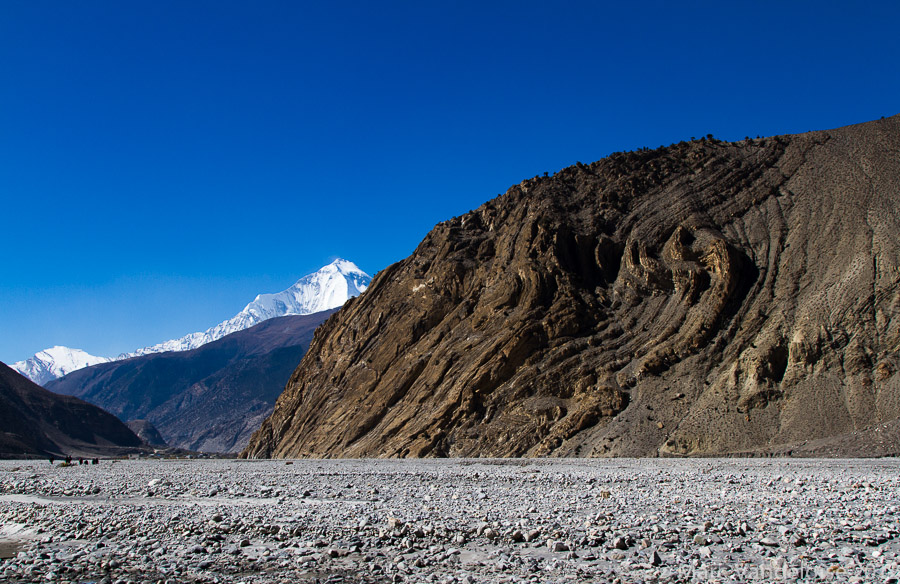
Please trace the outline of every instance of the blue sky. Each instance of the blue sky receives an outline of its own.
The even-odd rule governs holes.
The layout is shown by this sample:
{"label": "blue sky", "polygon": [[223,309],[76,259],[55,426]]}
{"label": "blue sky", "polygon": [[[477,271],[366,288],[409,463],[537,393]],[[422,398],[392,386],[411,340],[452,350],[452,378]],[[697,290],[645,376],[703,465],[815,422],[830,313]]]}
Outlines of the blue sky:
{"label": "blue sky", "polygon": [[57,343],[111,356],[206,328],[235,314],[258,293],[279,291],[339,255],[373,273],[410,254],[434,224],[474,208],[523,179],[622,150],[657,146],[711,133],[724,140],[823,129],[900,113],[900,2],[792,2],[388,2],[70,1],[6,0],[0,4],[0,191],[4,220],[0,235],[0,360],[11,363]]}

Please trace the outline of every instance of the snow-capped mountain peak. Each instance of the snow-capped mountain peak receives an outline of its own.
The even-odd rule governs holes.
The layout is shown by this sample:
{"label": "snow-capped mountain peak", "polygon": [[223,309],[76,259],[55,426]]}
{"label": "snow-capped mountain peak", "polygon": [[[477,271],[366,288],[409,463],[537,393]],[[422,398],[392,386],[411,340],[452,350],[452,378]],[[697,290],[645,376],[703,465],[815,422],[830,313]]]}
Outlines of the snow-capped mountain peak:
{"label": "snow-capped mountain peak", "polygon": [[366,290],[371,280],[370,276],[361,270],[352,262],[342,259],[337,259],[317,271],[301,278],[291,287],[279,293],[259,295],[235,316],[203,332],[197,332],[129,353],[124,353],[113,359],[91,355],[81,350],[58,346],[47,349],[26,360],[14,363],[12,367],[37,383],[41,384],[87,366],[153,353],[190,350],[261,322],[279,316],[311,314],[341,306],[350,298],[358,295]]}
{"label": "snow-capped mountain peak", "polygon": [[235,318],[245,315],[259,319],[257,322],[276,316],[291,314],[309,314],[341,306],[347,300],[365,291],[371,278],[351,261],[338,259],[314,273],[303,277],[288,289],[276,294],[260,294]]}
{"label": "snow-capped mountain peak", "polygon": [[359,295],[368,288],[371,277],[348,260],[337,259],[315,272],[301,278],[292,286],[279,293],[259,295],[234,317],[204,331],[191,334],[120,356],[124,358],[158,352],[190,350],[261,322],[278,316],[310,314],[342,306],[349,298]]}
{"label": "snow-capped mountain peak", "polygon": [[109,358],[94,356],[82,350],[61,346],[55,346],[36,353],[33,357],[15,363],[10,366],[39,385],[53,379],[61,377],[72,371],[88,366],[111,361]]}

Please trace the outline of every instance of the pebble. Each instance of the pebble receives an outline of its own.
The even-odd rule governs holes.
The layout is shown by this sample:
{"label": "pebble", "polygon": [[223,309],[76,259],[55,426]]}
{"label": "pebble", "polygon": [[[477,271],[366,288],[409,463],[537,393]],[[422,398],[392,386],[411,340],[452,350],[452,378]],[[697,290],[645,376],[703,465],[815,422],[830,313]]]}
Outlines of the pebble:
{"label": "pebble", "polygon": [[99,465],[64,468],[28,461],[0,461],[0,550],[10,549],[0,561],[0,581],[117,584],[184,582],[200,584],[280,584],[284,582],[421,582],[425,583],[564,582],[622,582],[747,581],[747,566],[767,567],[786,579],[835,579],[851,582],[884,581],[900,572],[900,461],[890,460],[663,459],[651,460],[478,460],[366,461],[240,461],[236,460],[104,461]]}

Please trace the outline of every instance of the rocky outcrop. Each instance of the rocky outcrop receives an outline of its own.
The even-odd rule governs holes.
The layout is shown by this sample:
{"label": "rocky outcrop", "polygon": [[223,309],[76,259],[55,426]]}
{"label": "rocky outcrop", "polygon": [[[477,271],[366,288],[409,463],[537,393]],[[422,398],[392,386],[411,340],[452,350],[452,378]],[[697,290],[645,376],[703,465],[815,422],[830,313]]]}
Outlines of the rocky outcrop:
{"label": "rocky outcrop", "polygon": [[57,395],[39,386],[4,364],[0,362],[0,458],[24,458],[54,456],[58,458],[67,455],[88,457],[120,455],[142,451],[142,441],[114,416],[95,406],[73,397]]}
{"label": "rocky outcrop", "polygon": [[242,454],[249,457],[578,456],[706,455],[763,450],[848,434],[900,417],[900,210],[900,116],[836,130],[727,143],[708,138],[658,149],[624,153],[525,181],[476,210],[436,226],[410,257],[378,273],[370,289],[319,328],[309,351],[270,415]]}
{"label": "rocky outcrop", "polygon": [[272,410],[274,403],[311,341],[314,329],[335,311],[329,310],[310,315],[300,315],[272,318],[250,328],[231,334],[193,350],[151,354],[80,369],[47,384],[47,388],[55,392],[79,397],[106,409],[124,420],[145,419],[152,423],[169,446],[195,451],[216,452],[238,452],[245,447],[250,437]]}
{"label": "rocky outcrop", "polygon": [[167,443],[161,435],[156,427],[148,420],[131,420],[126,423],[129,429],[135,433],[144,443],[152,447],[161,448],[167,447]]}

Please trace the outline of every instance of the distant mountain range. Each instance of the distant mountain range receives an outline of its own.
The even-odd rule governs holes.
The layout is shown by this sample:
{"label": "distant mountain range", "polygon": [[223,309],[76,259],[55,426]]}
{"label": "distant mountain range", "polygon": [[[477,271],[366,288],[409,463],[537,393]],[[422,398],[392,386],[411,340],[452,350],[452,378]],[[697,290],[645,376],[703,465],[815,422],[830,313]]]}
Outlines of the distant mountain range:
{"label": "distant mountain range", "polygon": [[185,351],[194,349],[274,317],[312,314],[339,307],[349,299],[365,291],[372,278],[352,262],[342,259],[337,259],[316,272],[300,278],[292,287],[275,294],[260,294],[234,317],[204,331],[191,334],[111,358],[95,356],[79,349],[57,346],[42,351],[28,359],[14,363],[11,367],[40,385],[91,365],[123,360],[138,356],[171,351]]}
{"label": "distant mountain range", "polygon": [[14,363],[10,367],[37,384],[42,385],[49,381],[63,376],[71,372],[88,366],[111,361],[113,359],[91,355],[83,350],[60,346],[54,346],[39,352],[29,359]]}
{"label": "distant mountain range", "polygon": [[134,352],[120,355],[118,360],[147,354],[194,349],[230,334],[248,328],[271,318],[290,315],[308,315],[340,307],[350,298],[357,296],[367,289],[371,277],[350,261],[338,259],[313,273],[303,277],[287,290],[274,294],[260,294],[240,312],[232,318],[202,332],[192,333],[183,337],[140,349]]}
{"label": "distant mountain range", "polygon": [[145,450],[142,441],[119,419],[95,406],[74,397],[58,395],[39,386],[4,364],[0,363],[0,458],[28,458],[38,456],[54,456],[58,458],[67,455],[87,457],[120,455]]}
{"label": "distant mountain range", "polygon": [[[337,310],[333,309],[312,314],[276,317],[191,350],[149,354],[87,367],[47,383],[47,389],[60,394],[73,395],[103,408],[130,423],[130,427],[149,443],[209,452],[237,452],[246,445],[252,433],[271,411],[277,398],[305,353],[317,327]],[[147,430],[148,422],[159,431],[162,439],[153,436]],[[142,424],[130,422],[142,419]]]}

